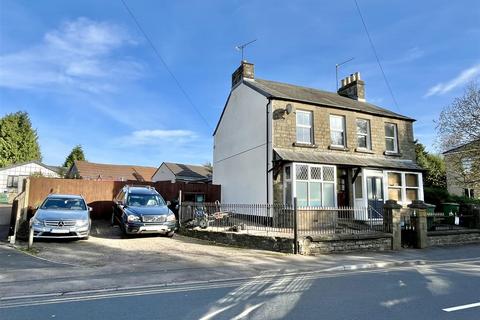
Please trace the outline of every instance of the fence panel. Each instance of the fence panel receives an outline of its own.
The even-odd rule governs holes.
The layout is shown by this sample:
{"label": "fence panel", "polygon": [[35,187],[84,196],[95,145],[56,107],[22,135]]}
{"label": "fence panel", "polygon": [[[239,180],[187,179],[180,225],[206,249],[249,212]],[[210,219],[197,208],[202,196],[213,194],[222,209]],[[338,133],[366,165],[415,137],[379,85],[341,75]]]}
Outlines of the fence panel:
{"label": "fence panel", "polygon": [[[258,235],[292,237],[294,233],[294,220],[295,208],[291,205],[275,204],[271,205],[261,204],[226,204],[218,202],[214,203],[189,203],[182,203],[179,218],[181,225],[188,228],[198,227],[204,229],[214,231],[232,231]],[[321,235],[356,234],[382,232],[391,232],[388,224],[384,223],[383,218],[371,212],[369,208],[352,208],[348,207],[334,208],[312,207],[298,207],[297,212],[297,222],[298,234],[303,237]]]}

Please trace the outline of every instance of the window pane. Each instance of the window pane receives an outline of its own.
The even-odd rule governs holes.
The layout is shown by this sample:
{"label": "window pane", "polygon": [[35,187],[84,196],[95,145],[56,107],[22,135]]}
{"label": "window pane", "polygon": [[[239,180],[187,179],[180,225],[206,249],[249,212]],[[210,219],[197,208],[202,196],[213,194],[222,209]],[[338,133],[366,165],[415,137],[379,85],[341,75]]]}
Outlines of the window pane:
{"label": "window pane", "polygon": [[388,186],[401,186],[401,174],[399,173],[388,173]]}
{"label": "window pane", "polygon": [[368,134],[368,121],[363,119],[357,119],[357,133],[366,134],[364,135]]}
{"label": "window pane", "polygon": [[388,138],[386,140],[386,150],[389,151],[395,151],[395,148],[394,139]]}
{"label": "window pane", "polygon": [[300,206],[307,206],[308,204],[308,199],[307,195],[308,183],[306,182],[298,182],[297,180],[296,185],[296,189],[297,205]]}
{"label": "window pane", "polygon": [[335,205],[335,195],[334,184],[332,183],[324,183],[323,186],[323,206],[326,207],[334,207]]}
{"label": "window pane", "polygon": [[306,165],[296,165],[296,179],[299,180],[307,180],[308,178],[308,166]]}
{"label": "window pane", "polygon": [[405,175],[406,181],[406,186],[409,187],[418,187],[418,175],[416,174],[407,174]]}
{"label": "window pane", "polygon": [[297,111],[297,124],[300,125],[310,126],[311,124],[311,112],[303,111]]}
{"label": "window pane", "polygon": [[321,174],[322,173],[321,170],[323,168],[319,167],[311,167],[310,177],[311,179],[320,180],[322,179]]}
{"label": "window pane", "polygon": [[358,136],[357,139],[358,147],[361,148],[367,148],[367,137],[365,136]]}
{"label": "window pane", "polygon": [[388,191],[388,200],[392,200],[401,201],[401,189],[397,188],[389,188]]}
{"label": "window pane", "polygon": [[344,144],[344,137],[342,132],[331,132],[331,136],[332,142],[330,142],[334,145],[338,145],[343,146]]}
{"label": "window pane", "polygon": [[321,183],[319,182],[311,182],[310,185],[309,193],[310,197],[309,206],[321,206]]}
{"label": "window pane", "polygon": [[323,169],[323,180],[326,181],[334,181],[335,177],[334,173],[335,171],[334,167],[330,166],[324,166]]}
{"label": "window pane", "polygon": [[356,180],[355,181],[355,198],[363,198],[363,189],[362,180],[361,176],[357,176]]}
{"label": "window pane", "polygon": [[343,131],[344,129],[344,117],[342,116],[330,116],[330,129],[332,130],[336,130]]}
{"label": "window pane", "polygon": [[285,169],[285,178],[286,180],[290,180],[291,178],[291,168],[290,166],[286,166]]}
{"label": "window pane", "polygon": [[285,203],[289,205],[292,204],[292,183],[290,182],[286,182],[285,195]]}
{"label": "window pane", "polygon": [[297,142],[304,143],[311,143],[311,128],[299,127],[297,127]]}
{"label": "window pane", "polygon": [[385,136],[388,137],[395,137],[395,125],[393,124],[385,124]]}
{"label": "window pane", "polygon": [[418,190],[416,189],[406,189],[406,192],[407,202],[412,202],[414,200],[418,200]]}

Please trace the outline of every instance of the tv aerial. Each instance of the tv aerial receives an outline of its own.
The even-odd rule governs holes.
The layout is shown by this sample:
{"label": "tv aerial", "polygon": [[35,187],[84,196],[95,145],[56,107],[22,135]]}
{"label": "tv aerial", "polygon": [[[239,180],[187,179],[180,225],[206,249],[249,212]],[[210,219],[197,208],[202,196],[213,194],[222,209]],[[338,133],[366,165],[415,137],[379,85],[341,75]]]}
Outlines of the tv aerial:
{"label": "tv aerial", "polygon": [[241,51],[241,56],[243,62],[244,60],[244,51],[247,46],[256,41],[258,40],[256,39],[253,40],[246,43],[235,46],[235,48],[237,51]]}

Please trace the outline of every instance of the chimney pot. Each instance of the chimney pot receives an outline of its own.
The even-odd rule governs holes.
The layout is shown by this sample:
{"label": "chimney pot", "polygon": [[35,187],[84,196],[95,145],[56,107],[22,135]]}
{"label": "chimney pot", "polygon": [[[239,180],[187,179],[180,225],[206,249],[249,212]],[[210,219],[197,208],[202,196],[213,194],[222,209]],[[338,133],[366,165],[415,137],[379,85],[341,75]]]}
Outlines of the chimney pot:
{"label": "chimney pot", "polygon": [[338,89],[337,93],[342,96],[344,96],[356,100],[364,102],[365,100],[365,83],[361,79],[360,72],[356,72],[352,74],[341,80],[341,88]]}

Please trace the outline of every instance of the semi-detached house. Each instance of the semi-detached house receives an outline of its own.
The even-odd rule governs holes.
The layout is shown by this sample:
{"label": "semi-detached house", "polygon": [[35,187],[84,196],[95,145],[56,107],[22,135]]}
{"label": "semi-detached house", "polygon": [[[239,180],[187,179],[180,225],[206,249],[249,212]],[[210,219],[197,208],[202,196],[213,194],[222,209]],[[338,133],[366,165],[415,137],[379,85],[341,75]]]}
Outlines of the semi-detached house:
{"label": "semi-detached house", "polygon": [[330,92],[255,78],[253,64],[244,61],[232,75],[232,88],[214,133],[213,172],[213,183],[222,185],[222,198],[224,203],[292,203],[295,196],[299,206],[313,206],[330,207],[347,206],[361,208],[372,207],[380,211],[385,200],[393,199],[405,206],[415,199],[423,200],[422,169],[416,164],[413,129],[413,119],[374,105],[365,101],[365,84],[358,73],[343,79],[338,92]]}

